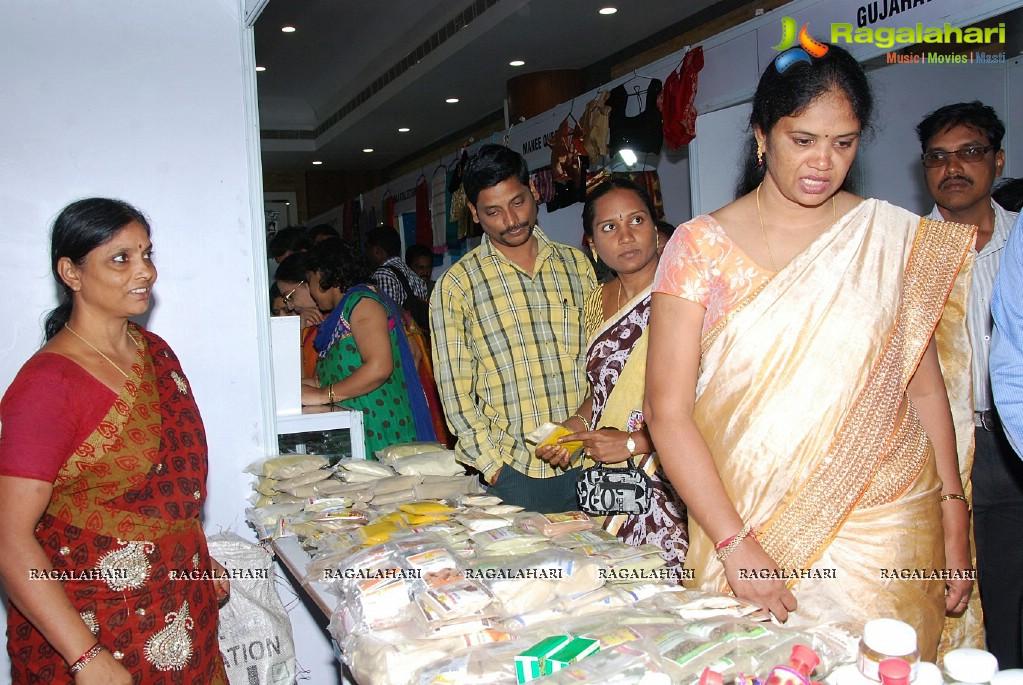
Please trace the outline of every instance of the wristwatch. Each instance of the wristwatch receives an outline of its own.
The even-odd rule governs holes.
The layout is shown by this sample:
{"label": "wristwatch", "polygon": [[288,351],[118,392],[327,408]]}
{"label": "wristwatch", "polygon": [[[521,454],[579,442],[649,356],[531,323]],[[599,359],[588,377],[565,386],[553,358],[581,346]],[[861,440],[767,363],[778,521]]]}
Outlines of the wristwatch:
{"label": "wristwatch", "polygon": [[629,453],[630,458],[635,456],[636,444],[631,431],[630,431],[625,445]]}

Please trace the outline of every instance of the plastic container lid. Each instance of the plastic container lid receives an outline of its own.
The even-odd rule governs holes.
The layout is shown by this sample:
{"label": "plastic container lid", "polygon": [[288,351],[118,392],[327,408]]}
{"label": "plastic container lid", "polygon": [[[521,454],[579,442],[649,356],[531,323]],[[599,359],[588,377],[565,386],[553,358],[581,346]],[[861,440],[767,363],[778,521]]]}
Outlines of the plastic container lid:
{"label": "plastic container lid", "polygon": [[919,662],[917,666],[916,678],[913,681],[913,685],[944,685],[944,679],[940,669],[936,664],[929,662]]}
{"label": "plastic container lid", "polygon": [[865,624],[863,634],[863,643],[872,650],[879,653],[894,656],[909,655],[917,651],[917,636],[915,631],[909,624],[895,619],[883,618],[871,620]]}
{"label": "plastic container lid", "polygon": [[804,676],[809,677],[820,662],[820,659],[813,649],[806,645],[802,644],[798,644],[793,647],[789,661],[792,668]]}
{"label": "plastic container lid", "polygon": [[955,681],[966,683],[988,683],[998,670],[997,659],[990,653],[983,650],[967,648],[950,650],[944,657],[944,669],[949,678]]}
{"label": "plastic container lid", "polygon": [[878,669],[881,681],[885,685],[909,685],[911,674],[911,668],[909,663],[900,658],[889,658],[880,662]]}
{"label": "plastic container lid", "polygon": [[992,685],[1023,685],[1023,669],[1007,669],[996,673],[990,680]]}
{"label": "plastic container lid", "polygon": [[699,679],[699,685],[722,685],[723,679],[721,674],[707,667],[702,673]]}

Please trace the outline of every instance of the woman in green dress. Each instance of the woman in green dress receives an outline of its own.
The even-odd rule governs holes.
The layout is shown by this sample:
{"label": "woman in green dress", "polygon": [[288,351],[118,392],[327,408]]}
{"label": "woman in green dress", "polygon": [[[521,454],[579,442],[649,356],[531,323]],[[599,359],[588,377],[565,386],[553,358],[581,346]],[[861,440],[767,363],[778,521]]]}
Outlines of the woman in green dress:
{"label": "woman in green dress", "polygon": [[416,365],[403,325],[403,318],[395,303],[368,283],[369,271],[359,253],[346,243],[333,243],[330,247],[320,248],[310,256],[306,274],[310,293],[320,310],[328,314],[320,325],[314,343],[318,353],[315,378],[303,379],[302,401],[305,406],[340,403],[363,412],[367,454],[371,454],[396,442],[436,440],[425,396],[416,371]]}

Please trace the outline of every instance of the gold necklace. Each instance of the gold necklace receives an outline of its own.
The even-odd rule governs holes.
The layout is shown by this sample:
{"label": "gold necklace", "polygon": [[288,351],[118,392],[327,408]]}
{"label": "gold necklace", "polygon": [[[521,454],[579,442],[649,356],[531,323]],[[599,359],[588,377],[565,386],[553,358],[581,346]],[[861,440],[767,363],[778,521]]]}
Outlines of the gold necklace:
{"label": "gold necklace", "polygon": [[621,299],[623,292],[623,283],[619,276],[619,287],[617,296],[616,301],[616,312],[621,310]]}
{"label": "gold necklace", "polygon": [[[768,253],[771,268],[776,274],[778,270],[767,238],[761,211],[760,196],[760,190],[762,183],[756,187],[756,200],[758,217],[763,241]],[[833,217],[832,225],[837,222],[837,215],[836,198],[834,194],[832,197]]]}
{"label": "gold necklace", "polygon": [[[66,323],[65,323],[64,327],[75,336],[109,363],[123,375],[126,379],[130,378],[129,374],[127,373],[111,359],[73,329]],[[128,336],[136,346],[137,349],[140,343],[131,335],[130,331],[125,330]]]}

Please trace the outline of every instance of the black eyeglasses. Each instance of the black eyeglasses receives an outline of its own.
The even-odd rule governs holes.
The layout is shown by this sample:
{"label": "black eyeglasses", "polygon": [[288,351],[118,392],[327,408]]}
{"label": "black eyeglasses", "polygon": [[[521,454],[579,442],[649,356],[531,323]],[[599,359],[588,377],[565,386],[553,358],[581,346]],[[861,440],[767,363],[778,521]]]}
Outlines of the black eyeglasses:
{"label": "black eyeglasses", "polygon": [[994,145],[987,146],[971,146],[965,147],[952,151],[943,151],[939,150],[925,153],[921,155],[923,165],[928,168],[935,168],[945,166],[948,162],[954,153],[962,163],[973,164],[981,162],[987,153],[995,149]]}
{"label": "black eyeglasses", "polygon": [[291,308],[292,304],[292,299],[294,294],[300,287],[307,282],[303,280],[293,289],[287,293],[282,295],[282,299],[286,307]]}

